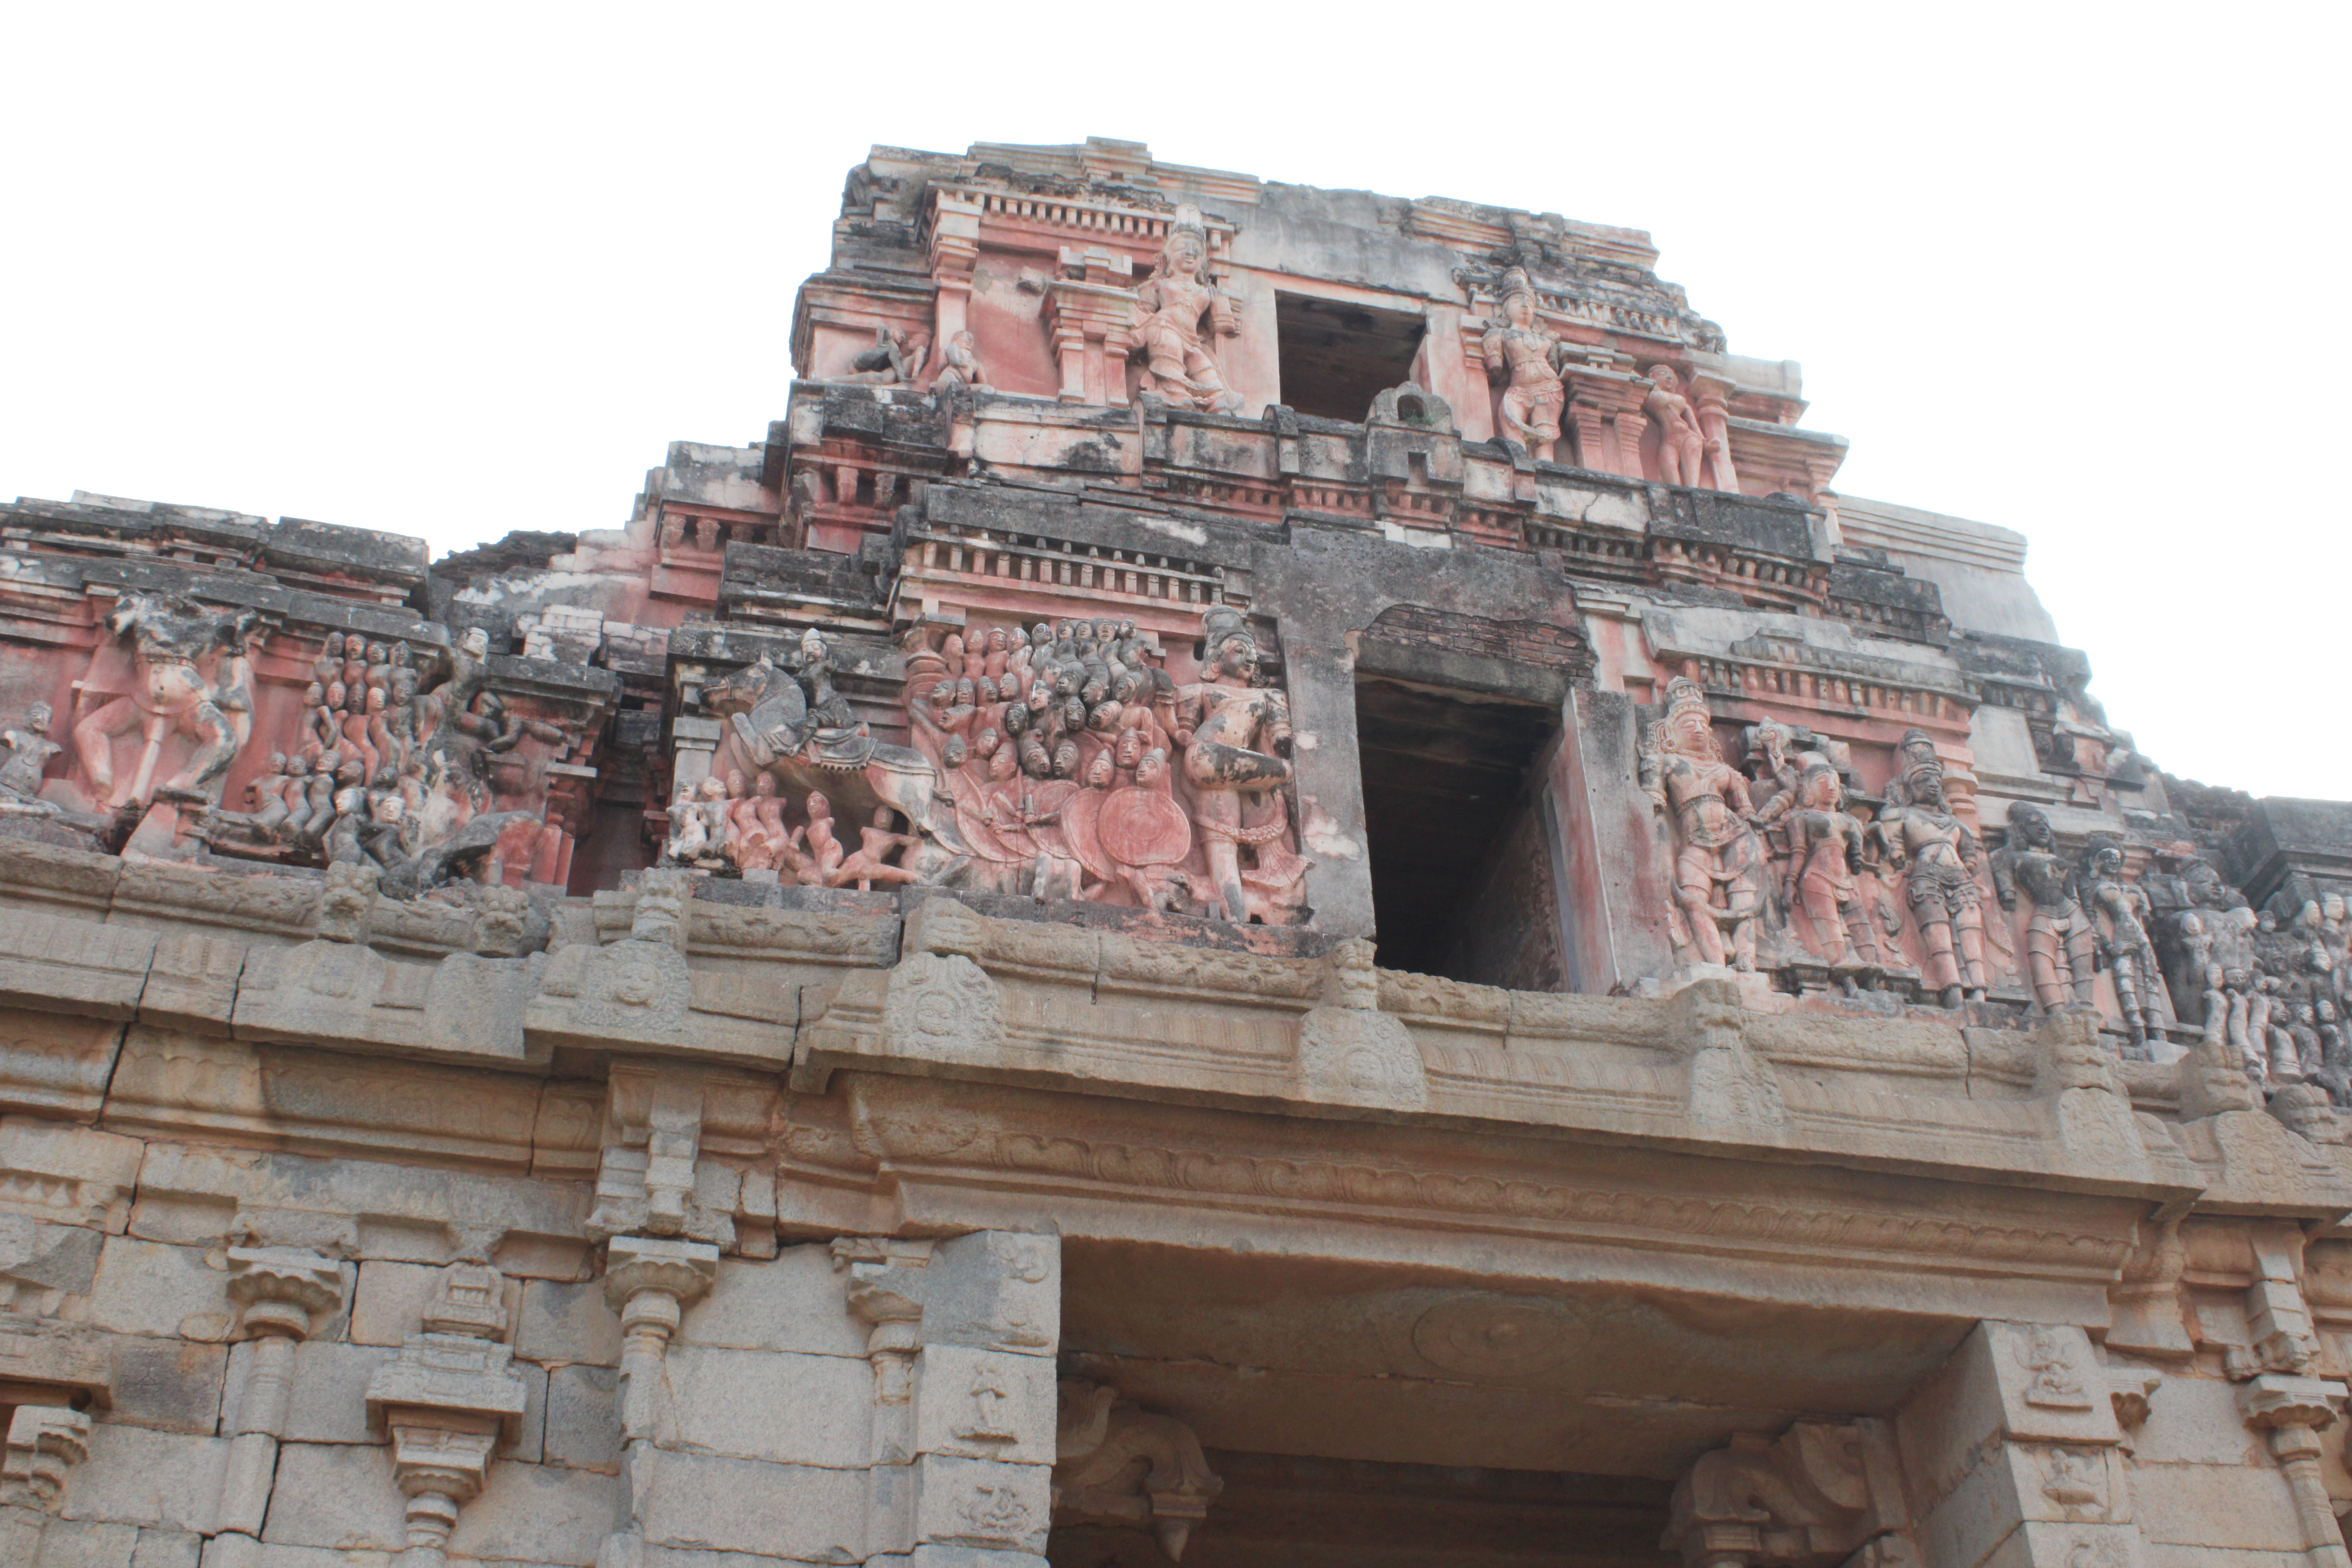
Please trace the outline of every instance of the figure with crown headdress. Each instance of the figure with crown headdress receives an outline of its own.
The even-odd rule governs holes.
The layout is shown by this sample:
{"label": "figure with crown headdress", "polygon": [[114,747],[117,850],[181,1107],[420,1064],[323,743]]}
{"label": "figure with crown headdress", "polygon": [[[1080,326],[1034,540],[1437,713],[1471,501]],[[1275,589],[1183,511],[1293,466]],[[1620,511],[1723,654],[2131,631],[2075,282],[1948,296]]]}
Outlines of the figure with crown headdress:
{"label": "figure with crown headdress", "polygon": [[1551,460],[1560,431],[1560,413],[1567,400],[1560,368],[1563,349],[1559,338],[1538,321],[1538,298],[1524,268],[1511,268],[1505,272],[1501,300],[1504,318],[1490,321],[1479,344],[1490,375],[1507,379],[1500,404],[1505,439],[1520,446],[1538,460]]}
{"label": "figure with crown headdress", "polygon": [[[1208,868],[1212,914],[1240,924],[1255,913],[1267,923],[1284,923],[1297,916],[1300,879],[1310,862],[1292,849],[1285,791],[1292,781],[1290,715],[1285,695],[1262,682],[1257,642],[1239,611],[1218,605],[1204,613],[1202,680],[1177,691],[1177,704],[1191,722],[1175,736],[1183,747],[1182,772],[1201,846]],[[1240,863],[1244,847],[1253,855],[1248,868]]]}
{"label": "figure with crown headdress", "polygon": [[1940,990],[1946,1007],[1958,1007],[1964,991],[1980,1001],[1987,985],[1981,890],[1976,876],[1983,857],[1976,836],[1951,809],[1945,792],[1944,769],[1929,734],[1914,727],[1899,742],[1900,774],[1888,784],[1886,809],[1874,826],[1887,849],[1889,864],[1902,874],[1905,893],[1926,951],[1923,970],[1929,984]]}
{"label": "figure with crown headdress", "polygon": [[1677,846],[1675,870],[1675,909],[1670,910],[1670,929],[1677,946],[1691,948],[1702,963],[1755,968],[1763,866],[1762,849],[1748,820],[1757,815],[1744,775],[1722,761],[1703,686],[1679,677],[1668,686],[1666,715],[1651,726],[1642,757],[1642,785],[1671,816]]}
{"label": "figure with crown headdress", "polygon": [[1188,205],[1178,207],[1153,273],[1136,290],[1139,317],[1135,333],[1146,358],[1145,396],[1212,413],[1238,414],[1244,402],[1240,395],[1228,389],[1202,339],[1201,322],[1205,315],[1217,335],[1238,336],[1240,329],[1231,300],[1207,279],[1208,237],[1197,209]]}

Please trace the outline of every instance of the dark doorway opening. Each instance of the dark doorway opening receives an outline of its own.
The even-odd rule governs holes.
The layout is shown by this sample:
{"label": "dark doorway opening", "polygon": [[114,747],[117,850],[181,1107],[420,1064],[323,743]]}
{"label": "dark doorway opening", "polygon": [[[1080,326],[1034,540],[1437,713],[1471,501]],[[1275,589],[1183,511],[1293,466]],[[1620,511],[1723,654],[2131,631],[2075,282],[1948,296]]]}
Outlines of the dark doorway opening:
{"label": "dark doorway opening", "polygon": [[1356,712],[1380,965],[1517,989],[1557,990],[1564,984],[1557,903],[1535,773],[1559,727],[1558,710],[1549,705],[1446,690],[1360,674],[1356,686]]}
{"label": "dark doorway opening", "polygon": [[1425,326],[1422,315],[1277,292],[1276,308],[1281,402],[1302,415],[1361,424],[1379,393],[1410,381]]}

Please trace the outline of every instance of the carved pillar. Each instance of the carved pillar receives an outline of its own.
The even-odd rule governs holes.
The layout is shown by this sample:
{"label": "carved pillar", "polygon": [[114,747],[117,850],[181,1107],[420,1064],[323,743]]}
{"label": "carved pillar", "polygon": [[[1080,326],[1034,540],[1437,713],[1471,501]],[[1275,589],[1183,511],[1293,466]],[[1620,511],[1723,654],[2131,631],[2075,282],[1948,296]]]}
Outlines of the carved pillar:
{"label": "carved pillar", "polygon": [[1638,480],[1643,477],[1638,441],[1647,421],[1640,407],[1651,385],[1647,380],[1619,371],[1573,363],[1563,368],[1563,378],[1569,395],[1568,420],[1577,431],[1580,465],[1587,468],[1613,473]]}
{"label": "carved pillar", "polygon": [[2291,1490],[2306,1556],[2315,1568],[2352,1568],[2320,1467],[2321,1432],[2335,1422],[2346,1401],[2346,1384],[2313,1375],[2318,1350],[2316,1331],[2299,1281],[2299,1236],[2284,1231],[2253,1239],[2258,1277],[2246,1290],[2246,1311],[2252,1344],[2225,1353],[2224,1371],[2237,1384],[2238,1409],[2249,1426],[2263,1432]]}
{"label": "carved pillar", "polygon": [[[2134,1409],[2128,1387],[2120,1388],[2098,1363],[2085,1332],[2076,1326],[1984,1321],[1906,1404],[1895,1421],[1906,1471],[1918,1482],[1916,1536],[1929,1563],[2000,1561],[2025,1568],[2081,1568],[2087,1563],[2137,1564],[2148,1555],[2135,1520],[2117,1408]],[[2140,1373],[2138,1410],[2145,1408],[2146,1373]]]}
{"label": "carved pillar", "polygon": [[390,1433],[394,1477],[406,1500],[406,1549],[398,1560],[401,1568],[443,1568],[446,1548],[463,1506],[479,1493],[497,1445],[516,1436],[526,1401],[524,1382],[512,1369],[504,1277],[484,1265],[457,1262],[444,1270],[418,1331],[408,1335],[401,1352],[371,1378],[365,1395],[371,1423]]}
{"label": "carved pillar", "polygon": [[833,1243],[834,1267],[848,1272],[846,1292],[849,1313],[868,1328],[867,1352],[873,1373],[872,1452],[877,1464],[903,1464],[911,1460],[913,1450],[912,1398],[923,1309],[904,1281],[884,1278],[898,1268],[927,1267],[932,1245],[928,1242],[894,1242],[874,1238],[855,1238]]}
{"label": "carved pillar", "polygon": [[616,1237],[608,1243],[605,1298],[620,1318],[623,1333],[620,1415],[624,1442],[623,1472],[629,1509],[627,1522],[606,1540],[599,1562],[622,1565],[636,1562],[643,1536],[645,1489],[651,1483],[653,1455],[666,1424],[663,1368],[667,1352],[681,1322],[683,1308],[704,1296],[715,1281],[720,1255],[715,1246],[661,1237]]}
{"label": "carved pillar", "polygon": [[1134,296],[1127,286],[1133,271],[1129,257],[1096,247],[1084,251],[1065,247],[1060,256],[1059,275],[1049,285],[1045,315],[1062,378],[1058,397],[1067,403],[1097,402],[1116,406],[1127,405],[1126,360],[1133,346]]}
{"label": "carved pillar", "polygon": [[[983,203],[978,195],[934,187],[929,241],[929,271],[937,289],[932,352],[932,363],[944,363],[943,357],[954,334],[966,329],[971,280],[979,252],[979,238]],[[919,386],[928,387],[932,378],[926,367],[911,367]]]}
{"label": "carved pillar", "polygon": [[55,1510],[68,1469],[87,1457],[90,1426],[89,1416],[63,1405],[26,1405],[16,1407],[6,1431],[5,1450],[0,1450],[0,1562],[28,1564],[37,1561],[47,1521]]}
{"label": "carved pillar", "polygon": [[224,1473],[216,1521],[220,1532],[212,1548],[222,1568],[243,1568],[260,1560],[259,1538],[269,1500],[292,1385],[298,1348],[310,1336],[315,1318],[336,1311],[342,1304],[343,1279],[338,1264],[307,1249],[234,1247],[229,1252],[228,1297],[237,1306],[239,1334],[250,1342],[250,1357]]}
{"label": "carved pillar", "polygon": [[1617,458],[1617,472],[1636,479],[1644,478],[1641,442],[1648,422],[1648,416],[1635,408],[1622,409],[1612,416],[1611,421]]}
{"label": "carved pillar", "polygon": [[1702,374],[1692,378],[1693,408],[1703,434],[1711,444],[1703,463],[1708,488],[1734,493],[1739,492],[1739,482],[1730,448],[1728,411],[1727,402],[1731,384],[1718,377]]}

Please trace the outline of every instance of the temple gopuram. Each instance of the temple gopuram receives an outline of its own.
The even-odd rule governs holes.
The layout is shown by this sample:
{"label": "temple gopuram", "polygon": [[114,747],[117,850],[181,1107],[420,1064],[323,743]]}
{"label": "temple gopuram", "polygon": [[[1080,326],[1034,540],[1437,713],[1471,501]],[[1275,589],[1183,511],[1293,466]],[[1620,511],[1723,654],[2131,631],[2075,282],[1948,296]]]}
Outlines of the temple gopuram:
{"label": "temple gopuram", "polygon": [[772,421],[746,446],[675,443],[620,527],[519,533],[435,562],[420,539],[87,493],[0,509],[0,1564],[44,1568],[2347,1568],[2345,1409],[2352,1357],[2352,805],[2252,796],[2171,778],[2110,721],[2025,577],[2019,534],[1836,489],[1844,441],[1810,427],[1796,363],[1743,357],[1656,268],[1647,235],[1542,213],[1269,183],[1103,140],[873,153],[848,174],[827,268],[800,286]]}

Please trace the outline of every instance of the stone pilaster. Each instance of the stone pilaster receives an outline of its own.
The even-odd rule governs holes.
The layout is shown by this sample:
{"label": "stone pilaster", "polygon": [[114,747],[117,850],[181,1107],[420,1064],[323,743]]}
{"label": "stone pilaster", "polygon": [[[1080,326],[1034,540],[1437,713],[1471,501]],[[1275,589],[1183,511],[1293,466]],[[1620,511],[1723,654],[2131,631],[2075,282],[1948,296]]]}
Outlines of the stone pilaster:
{"label": "stone pilaster", "polygon": [[629,1510],[627,1521],[606,1540],[598,1555],[604,1568],[636,1563],[642,1555],[644,1492],[654,1481],[653,1456],[666,1430],[664,1361],[682,1321],[684,1307],[706,1295],[717,1276],[720,1258],[717,1247],[666,1237],[616,1237],[608,1243],[605,1298],[620,1318],[624,1340],[620,1373],[620,1416],[624,1444],[623,1468]]}
{"label": "stone pilaster", "polygon": [[1982,1322],[1907,1404],[1896,1421],[1921,1552],[1929,1564],[1999,1562],[2021,1568],[2137,1568],[2147,1556],[2135,1517],[2115,1390],[2083,1330],[2071,1325]]}
{"label": "stone pilaster", "polygon": [[298,1349],[310,1337],[316,1321],[341,1308],[345,1283],[337,1262],[304,1248],[232,1247],[228,1255],[228,1296],[238,1310],[238,1332],[251,1342],[251,1361],[234,1425],[215,1521],[219,1532],[212,1550],[221,1568],[243,1568],[260,1560],[259,1538],[268,1504],[289,1405]]}
{"label": "stone pilaster", "polygon": [[2239,1412],[2251,1428],[2263,1433],[2292,1495],[2305,1552],[2313,1568],[2352,1568],[2321,1468],[2322,1431],[2333,1425],[2346,1404],[2346,1384],[2314,1376],[2319,1346],[2315,1327],[2300,1284],[2296,1238],[2284,1234],[2254,1240],[2257,1276],[2244,1295],[2251,1344],[2225,1353],[2224,1370],[2235,1384]]}
{"label": "stone pilaster", "polygon": [[1041,1563],[1053,1508],[1053,1468],[1056,1455],[1055,1352],[1058,1341],[1059,1252],[1055,1237],[982,1231],[940,1243],[848,1237],[833,1245],[851,1315],[867,1326],[874,1402],[869,1556],[912,1553],[918,1562],[980,1551],[1005,1568]]}

